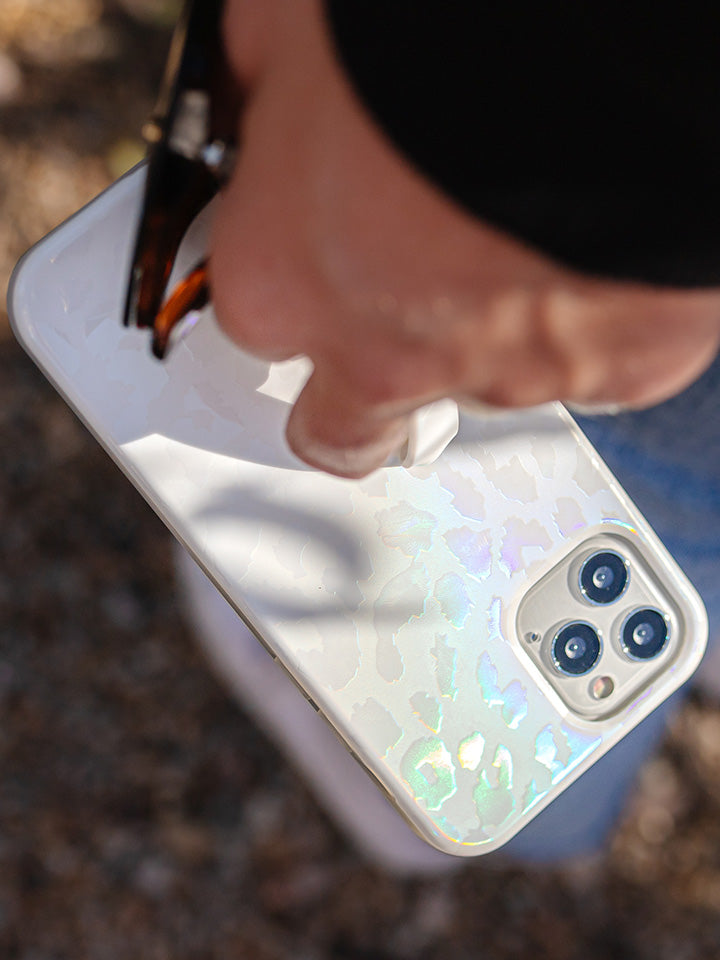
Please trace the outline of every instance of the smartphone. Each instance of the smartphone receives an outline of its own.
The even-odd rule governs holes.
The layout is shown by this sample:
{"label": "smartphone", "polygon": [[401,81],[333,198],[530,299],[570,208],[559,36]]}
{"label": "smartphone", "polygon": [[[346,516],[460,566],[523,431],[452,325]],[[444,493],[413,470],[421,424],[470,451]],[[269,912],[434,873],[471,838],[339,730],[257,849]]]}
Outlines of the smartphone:
{"label": "smartphone", "polygon": [[[564,408],[558,404],[483,418],[462,416],[458,435],[434,463],[410,468],[389,466],[360,481],[338,479],[309,468],[294,457],[284,441],[284,423],[309,371],[304,359],[271,365],[248,356],[228,342],[208,316],[161,363],[152,358],[145,333],[124,329],[120,321],[144,177],[139,167],[25,255],[12,280],[9,305],[14,331],[29,354],[419,835],[443,852],[470,858],[500,848],[683,683],[698,665],[706,642],[708,621],[697,593]],[[178,271],[197,260],[205,240],[200,222],[180,252]]]}

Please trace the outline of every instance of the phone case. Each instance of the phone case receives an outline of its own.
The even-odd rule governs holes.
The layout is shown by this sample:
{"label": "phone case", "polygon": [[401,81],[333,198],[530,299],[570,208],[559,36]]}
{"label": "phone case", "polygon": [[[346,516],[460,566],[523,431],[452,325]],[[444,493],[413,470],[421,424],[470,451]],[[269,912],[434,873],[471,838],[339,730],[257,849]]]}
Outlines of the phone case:
{"label": "phone case", "polygon": [[[131,173],[29,253],[16,271],[9,300],[13,326],[21,343],[144,496],[365,766],[420,835],[440,849],[463,857],[497,849],[690,676],[701,658],[708,628],[698,595],[561,405],[479,419],[462,416],[459,434],[434,464],[410,469],[388,467],[359,482],[333,478],[300,464],[284,443],[284,423],[308,368],[303,360],[270,365],[243,354],[226,340],[211,320],[205,318],[162,364],[151,358],[146,334],[122,328],[120,318],[143,182],[142,167]],[[581,716],[568,707],[519,628],[524,602],[549,577],[597,536],[625,545],[649,569],[672,607],[674,653],[637,694],[603,717]],[[203,243],[201,227],[188,246]]]}

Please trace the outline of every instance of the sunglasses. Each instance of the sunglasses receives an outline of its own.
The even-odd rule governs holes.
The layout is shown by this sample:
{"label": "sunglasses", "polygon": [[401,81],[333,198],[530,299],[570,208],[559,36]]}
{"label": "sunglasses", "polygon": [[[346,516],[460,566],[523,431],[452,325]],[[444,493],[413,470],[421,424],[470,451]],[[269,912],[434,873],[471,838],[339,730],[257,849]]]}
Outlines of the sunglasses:
{"label": "sunglasses", "polygon": [[149,149],[145,194],[135,245],[124,317],[125,325],[152,330],[152,351],[160,360],[167,354],[173,333],[184,318],[206,306],[210,300],[207,261],[202,261],[178,284],[168,291],[169,280],[183,239],[193,220],[218,192],[232,170],[237,148],[236,131],[241,105],[240,92],[227,64],[222,39],[222,17],[224,0],[187,0],[174,35],[160,97],[152,118],[142,130]]}

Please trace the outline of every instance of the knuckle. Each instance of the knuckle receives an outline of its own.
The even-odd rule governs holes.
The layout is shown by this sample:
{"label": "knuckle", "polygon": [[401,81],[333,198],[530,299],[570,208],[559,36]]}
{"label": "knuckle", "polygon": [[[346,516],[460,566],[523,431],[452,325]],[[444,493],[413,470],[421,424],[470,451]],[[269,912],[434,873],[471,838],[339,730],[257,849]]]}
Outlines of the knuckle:
{"label": "knuckle", "polygon": [[340,354],[329,359],[327,363],[334,368],[339,390],[346,396],[348,404],[381,414],[390,414],[408,409],[423,402],[425,398],[452,391],[452,382],[445,373],[439,355],[425,346],[369,343],[350,346],[340,345]]}
{"label": "knuckle", "polygon": [[555,316],[547,326],[557,354],[563,358],[567,376],[563,398],[583,402],[618,402],[632,406],[648,406],[670,396],[689,384],[711,361],[717,350],[720,328],[717,313],[711,314],[703,297],[672,291],[619,290],[607,286],[584,299],[577,298],[558,324]]}
{"label": "knuckle", "polygon": [[402,402],[408,399],[406,386],[403,382],[404,378],[399,377],[395,363],[385,361],[372,364],[353,365],[346,387],[348,393],[356,404],[361,407],[378,411]]}

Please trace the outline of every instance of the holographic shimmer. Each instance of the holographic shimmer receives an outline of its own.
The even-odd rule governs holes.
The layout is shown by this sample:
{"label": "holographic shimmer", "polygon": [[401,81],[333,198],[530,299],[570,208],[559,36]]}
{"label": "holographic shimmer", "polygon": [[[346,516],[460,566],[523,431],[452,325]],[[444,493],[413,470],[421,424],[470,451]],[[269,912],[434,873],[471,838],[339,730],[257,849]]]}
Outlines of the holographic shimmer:
{"label": "holographic shimmer", "polygon": [[410,700],[414,713],[426,727],[435,733],[439,733],[442,722],[442,708],[440,704],[437,700],[426,693],[417,692]]}
{"label": "holographic shimmer", "polygon": [[446,800],[456,792],[456,777],[451,755],[440,738],[430,738],[417,741],[406,752],[401,763],[402,775],[418,800],[422,801],[428,810],[438,810]]}
{"label": "holographic shimmer", "polygon": [[528,702],[526,692],[522,684],[518,681],[513,681],[502,691],[498,683],[498,672],[487,652],[484,652],[479,659],[477,671],[477,677],[483,699],[489,708],[500,707],[503,720],[509,729],[517,729],[528,712]]}
{"label": "holographic shimmer", "polygon": [[518,728],[523,719],[527,716],[528,710],[528,703],[525,690],[523,686],[519,681],[515,680],[508,685],[503,692],[503,696],[502,717],[508,728],[513,730]]}
{"label": "holographic shimmer", "polygon": [[477,532],[465,527],[448,531],[444,538],[451,552],[458,558],[469,575],[481,581],[486,580],[491,574],[492,567],[491,538],[489,530]]}
{"label": "holographic shimmer", "polygon": [[436,582],[434,594],[440,605],[443,615],[456,629],[462,628],[470,614],[472,603],[466,584],[458,574],[448,573]]}
{"label": "holographic shimmer", "polygon": [[540,557],[542,552],[550,549],[551,543],[548,531],[536,520],[526,522],[519,519],[513,519],[506,525],[506,535],[503,542],[500,562],[502,567],[510,575],[516,574],[526,566],[529,558],[525,555],[530,552],[530,548],[537,548],[531,552]]}
{"label": "holographic shimmer", "polygon": [[409,504],[400,504],[392,509],[380,514],[379,534],[382,540],[388,547],[397,549],[409,557],[415,557],[422,552],[430,549],[434,532],[437,526],[437,518],[432,514],[425,511],[413,509]]}
{"label": "holographic shimmer", "polygon": [[602,742],[601,736],[597,733],[584,733],[563,723],[561,730],[568,748],[568,753],[565,770],[567,772],[574,769],[582,760],[596,749]]}
{"label": "holographic shimmer", "polygon": [[565,776],[567,772],[575,768],[585,757],[599,746],[603,739],[598,734],[586,733],[563,724],[556,733],[551,726],[545,727],[536,738],[535,749],[535,758],[550,771],[554,782],[558,777]]}
{"label": "holographic shimmer", "polygon": [[473,771],[477,769],[481,762],[485,747],[485,739],[481,733],[477,731],[461,741],[458,750],[458,758],[461,768]]}
{"label": "holographic shimmer", "polygon": [[575,499],[567,498],[558,498],[553,518],[558,530],[563,536],[568,537],[577,531],[582,529],[586,523],[579,505]]}
{"label": "holographic shimmer", "polygon": [[444,697],[455,699],[457,693],[456,674],[458,653],[457,649],[449,646],[446,636],[437,637],[437,641],[431,652],[436,664],[435,672],[439,693]]}
{"label": "holographic shimmer", "polygon": [[547,794],[547,789],[543,790],[540,789],[535,779],[533,779],[528,786],[523,796],[522,805],[523,810],[527,812]]}
{"label": "holographic shimmer", "polygon": [[483,700],[490,707],[502,706],[504,702],[503,695],[498,683],[498,672],[496,667],[487,652],[484,652],[479,659],[477,671],[477,676]]}
{"label": "holographic shimmer", "polygon": [[515,809],[515,800],[513,792],[513,775],[512,754],[506,746],[498,746],[491,769],[481,772],[474,794],[474,800],[481,823],[484,829],[500,826]]}
{"label": "holographic shimmer", "polygon": [[552,725],[548,725],[541,730],[536,739],[535,744],[535,759],[546,768],[551,774],[553,779],[564,770],[564,762],[559,758],[560,750],[553,733]]}
{"label": "holographic shimmer", "polygon": [[502,613],[502,600],[498,597],[493,597],[488,609],[487,617],[488,637],[488,645],[495,641],[503,641],[501,621]]}

